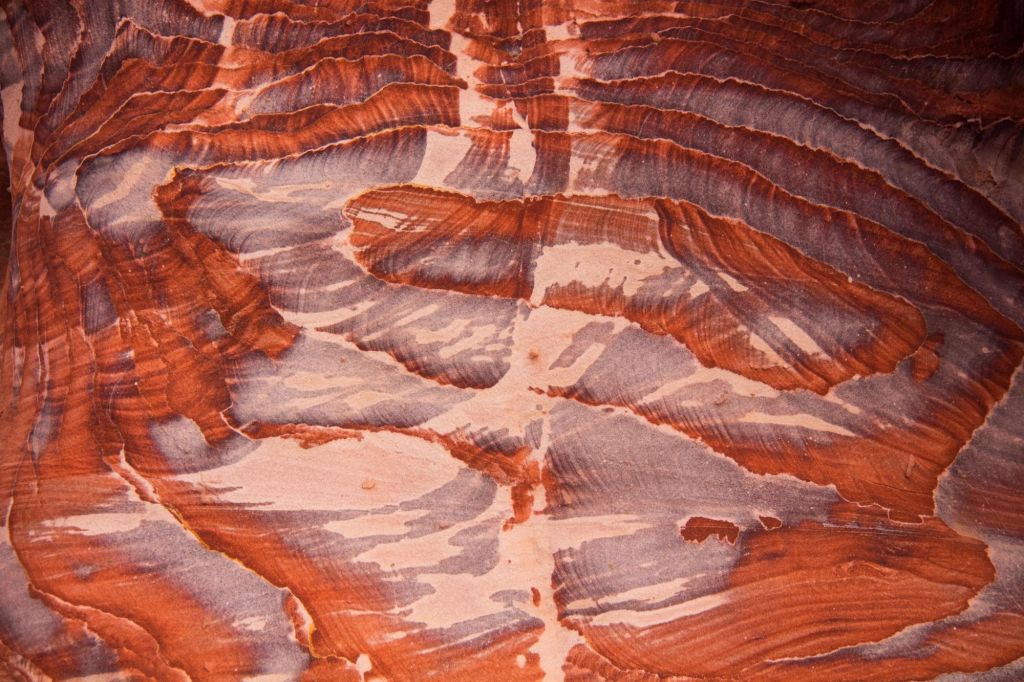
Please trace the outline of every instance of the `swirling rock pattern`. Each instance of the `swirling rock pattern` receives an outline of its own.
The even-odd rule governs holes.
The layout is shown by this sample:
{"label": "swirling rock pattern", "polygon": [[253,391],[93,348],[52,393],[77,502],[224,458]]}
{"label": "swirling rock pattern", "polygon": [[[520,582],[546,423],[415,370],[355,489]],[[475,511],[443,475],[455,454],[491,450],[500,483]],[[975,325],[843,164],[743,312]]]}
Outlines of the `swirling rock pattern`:
{"label": "swirling rock pattern", "polygon": [[776,0],[4,0],[0,32],[3,138],[11,189],[12,239],[0,303],[0,524],[0,675],[13,679],[346,680],[1020,679],[1024,674],[1024,119],[1024,10],[1019,2]]}

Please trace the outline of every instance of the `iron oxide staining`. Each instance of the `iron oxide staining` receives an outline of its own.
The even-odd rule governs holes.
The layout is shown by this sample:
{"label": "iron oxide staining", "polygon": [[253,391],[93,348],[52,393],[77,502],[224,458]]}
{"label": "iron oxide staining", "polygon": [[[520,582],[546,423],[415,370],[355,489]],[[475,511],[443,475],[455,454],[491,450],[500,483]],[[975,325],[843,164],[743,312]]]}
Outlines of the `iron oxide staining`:
{"label": "iron oxide staining", "polygon": [[164,0],[6,2],[0,15],[0,87],[13,234],[0,297],[0,676],[31,680],[79,678],[380,680],[929,679],[943,675],[1019,677],[1024,653],[1021,492],[1024,235],[1019,18],[1008,3],[744,3],[578,0]]}
{"label": "iron oxide staining", "polygon": [[626,318],[653,334],[669,334],[684,344],[708,367],[721,367],[783,390],[802,388],[822,393],[853,376],[889,372],[923,341],[925,320],[913,307],[848,280],[779,241],[756,232],[740,222],[716,219],[692,204],[567,196],[504,202],[480,202],[463,195],[402,187],[374,190],[355,199],[344,210],[353,225],[351,241],[358,261],[377,277],[393,282],[502,298],[520,298],[553,307]]}
{"label": "iron oxide staining", "polygon": [[684,540],[700,543],[712,536],[734,545],[739,535],[739,528],[730,522],[696,516],[689,518],[680,533]]}

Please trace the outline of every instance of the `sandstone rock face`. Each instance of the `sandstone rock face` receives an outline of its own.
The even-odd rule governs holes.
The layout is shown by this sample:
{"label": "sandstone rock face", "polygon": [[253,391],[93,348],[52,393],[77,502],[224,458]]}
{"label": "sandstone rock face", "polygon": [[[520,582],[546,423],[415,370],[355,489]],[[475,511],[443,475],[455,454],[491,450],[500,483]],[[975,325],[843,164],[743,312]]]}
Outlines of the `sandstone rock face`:
{"label": "sandstone rock face", "polygon": [[1016,1],[872,0],[3,0],[0,39],[4,155],[10,182],[11,239],[0,302],[0,677],[19,680],[819,680],[1022,679],[1024,668],[1024,11]]}

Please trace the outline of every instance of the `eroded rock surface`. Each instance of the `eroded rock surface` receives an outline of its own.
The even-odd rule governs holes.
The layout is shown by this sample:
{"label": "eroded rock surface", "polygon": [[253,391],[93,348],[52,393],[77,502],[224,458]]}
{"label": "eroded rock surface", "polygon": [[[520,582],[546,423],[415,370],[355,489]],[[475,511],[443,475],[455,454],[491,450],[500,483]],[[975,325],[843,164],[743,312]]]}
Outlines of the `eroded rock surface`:
{"label": "eroded rock surface", "polygon": [[1024,59],[1024,12],[1016,1],[817,2],[596,0],[5,0],[0,23],[0,81],[14,233],[0,301],[0,675],[14,679],[235,680],[827,680],[1014,679],[1024,675]]}

